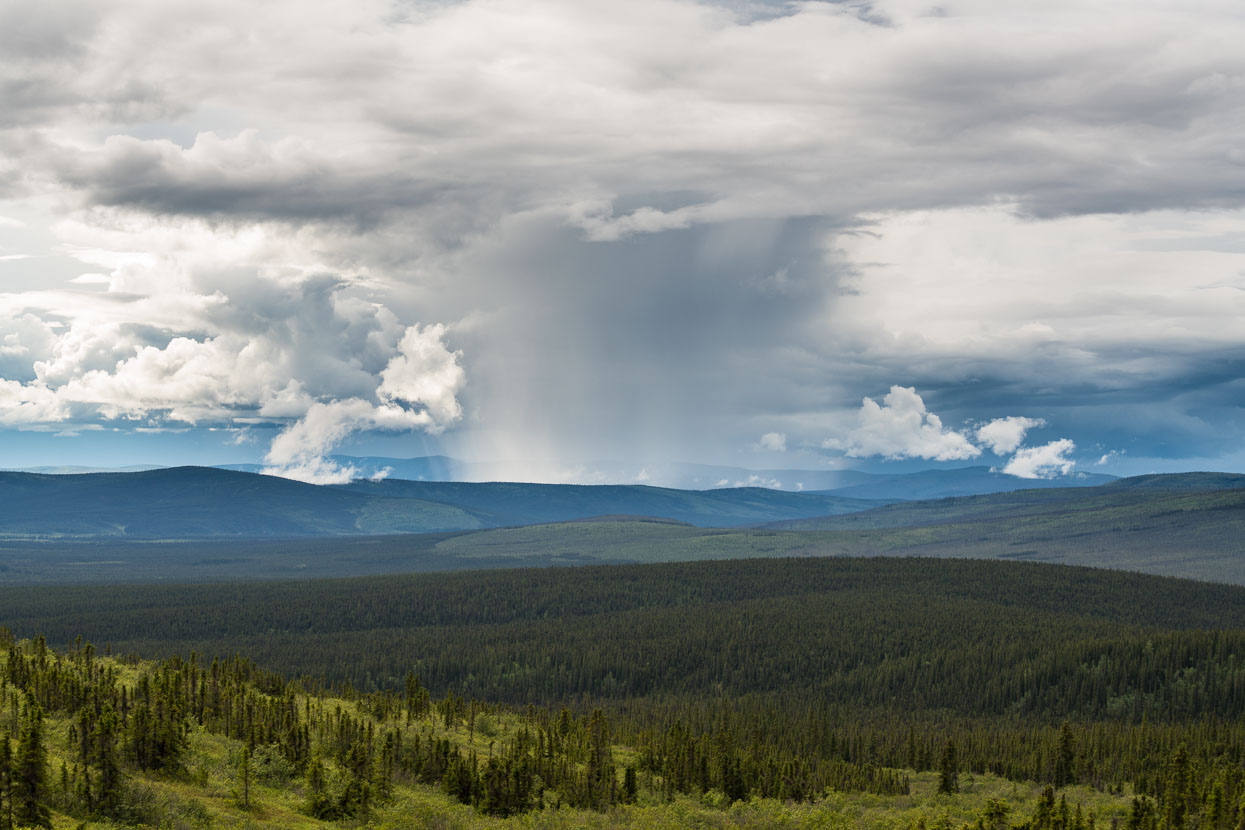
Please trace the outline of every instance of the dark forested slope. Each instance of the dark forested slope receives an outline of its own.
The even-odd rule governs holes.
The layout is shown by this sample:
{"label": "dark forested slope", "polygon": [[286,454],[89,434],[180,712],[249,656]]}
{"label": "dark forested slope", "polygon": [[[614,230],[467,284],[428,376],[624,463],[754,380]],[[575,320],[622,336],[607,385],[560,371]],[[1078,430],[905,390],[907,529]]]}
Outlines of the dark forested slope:
{"label": "dark forested slope", "polygon": [[[1100,710],[1122,695],[1161,694],[1146,705],[1161,714],[1184,666],[1148,664],[1155,686],[1134,689],[1145,643],[1182,655],[1190,667],[1230,652],[1245,660],[1245,592],[1243,588],[1080,568],[1008,562],[902,559],[777,559],[572,569],[533,569],[230,586],[0,589],[1,622],[21,634],[43,632],[55,643],[83,634],[118,649],[156,655],[193,648],[203,654],[245,651],[276,670],[368,684],[394,683],[414,664],[434,687],[511,700],[557,700],[569,695],[635,695],[701,692],[723,685],[737,694],[811,686],[841,702],[904,700],[907,704],[1004,711],[1060,701],[1053,711]],[[1245,706],[1245,673],[1225,686],[1201,689],[1205,705]],[[1103,670],[1118,686],[1060,688],[1054,677],[1033,673],[1037,665],[1078,678]],[[1211,628],[1237,632],[1205,640],[1184,632]],[[1196,675],[1198,685],[1220,682],[1207,673]]]}
{"label": "dark forested slope", "polygon": [[[775,559],[614,567],[517,570],[250,585],[0,589],[0,622],[22,636],[44,631],[54,643],[72,642],[80,635],[100,644],[103,653],[198,654],[153,676],[153,693],[175,692],[206,726],[246,740],[247,721],[230,705],[217,710],[212,684],[220,668],[240,666],[236,661],[199,669],[205,692],[195,692],[195,666],[208,667],[214,655],[254,656],[262,665],[302,678],[295,686],[258,676],[271,701],[248,697],[258,707],[255,724],[273,713],[275,725],[316,708],[297,700],[302,691],[332,684],[388,728],[401,725],[404,706],[428,713],[421,689],[447,695],[439,706],[447,728],[483,710],[471,698],[532,707],[540,728],[565,735],[578,723],[632,746],[629,758],[665,796],[720,791],[727,802],[753,793],[794,800],[817,797],[826,787],[905,793],[908,775],[899,771],[955,768],[1058,787],[1076,785],[1145,796],[1133,803],[1135,826],[1157,830],[1156,816],[1181,810],[1201,827],[1222,826],[1245,791],[1245,588],[1055,565],[945,559]],[[70,662],[41,658],[38,644],[4,669],[17,686],[39,695],[41,705],[71,712],[83,699],[81,685],[50,677],[57,672],[86,672],[92,656],[80,646]],[[256,744],[291,739],[288,758],[314,757],[300,729],[265,732]],[[1043,830],[1074,826],[1052,818],[1056,797],[1044,795],[1037,824]],[[349,767],[349,742],[341,744],[339,763]],[[491,803],[465,790],[463,800]]]}

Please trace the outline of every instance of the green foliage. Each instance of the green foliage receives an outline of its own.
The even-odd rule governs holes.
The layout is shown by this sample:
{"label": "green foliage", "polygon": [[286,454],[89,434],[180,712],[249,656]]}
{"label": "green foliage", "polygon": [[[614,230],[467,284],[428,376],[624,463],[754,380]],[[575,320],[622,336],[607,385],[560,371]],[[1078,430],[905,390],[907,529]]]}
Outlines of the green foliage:
{"label": "green foliage", "polygon": [[13,756],[11,742],[7,735],[0,735],[0,830],[13,830],[14,815],[13,788],[14,779],[13,774]]}
{"label": "green foliage", "polygon": [[[237,657],[171,657],[159,663],[100,658],[79,640],[58,656],[40,639],[18,643],[0,629],[0,724],[25,739],[40,710],[57,719],[61,784],[48,787],[45,758],[41,803],[83,818],[107,814],[121,821],[173,822],[144,780],[221,780],[259,821],[271,789],[301,788],[296,805],[306,819],[379,821],[411,785],[427,785],[483,816],[512,816],[549,806],[607,814],[655,804],[692,804],[735,816],[755,801],[822,802],[849,791],[883,799],[915,794],[914,780],[943,791],[946,809],[972,795],[982,774],[1049,785],[1050,793],[1023,803],[1007,790],[981,795],[972,816],[930,811],[924,821],[1070,830],[1095,816],[1077,812],[1085,791],[1129,793],[1136,827],[1237,828],[1245,787],[1245,590],[1036,564],[925,560],[770,560],[635,567],[501,572],[255,586],[32,592],[13,606],[55,624],[68,616],[130,649],[227,654],[256,650],[276,668],[303,667],[293,682]],[[205,735],[226,743],[212,772],[197,746]],[[154,629],[164,640],[125,639]]]}
{"label": "green foliage", "polygon": [[[17,750],[12,762],[12,781],[10,798],[12,803],[13,821],[15,827],[34,827],[51,828],[46,753],[43,743],[43,714],[38,704],[32,701],[26,705],[26,712],[18,742]],[[41,659],[46,659],[46,653],[40,646],[39,653]]]}

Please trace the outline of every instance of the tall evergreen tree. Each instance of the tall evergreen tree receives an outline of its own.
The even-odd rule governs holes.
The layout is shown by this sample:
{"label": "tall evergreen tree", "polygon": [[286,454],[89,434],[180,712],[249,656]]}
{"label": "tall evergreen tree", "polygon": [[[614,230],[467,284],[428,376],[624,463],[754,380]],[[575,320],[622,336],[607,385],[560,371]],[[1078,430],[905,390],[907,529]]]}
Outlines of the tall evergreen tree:
{"label": "tall evergreen tree", "polygon": [[50,811],[46,803],[48,799],[46,751],[43,744],[42,727],[42,714],[36,702],[32,699],[28,702],[26,716],[19,739],[18,748],[13,764],[12,802],[15,826],[51,828]]}
{"label": "tall evergreen tree", "polygon": [[949,739],[945,744],[940,766],[939,793],[948,794],[957,793],[959,789],[958,778],[958,760],[956,746],[953,739]]}
{"label": "tall evergreen tree", "polygon": [[306,810],[312,817],[320,819],[332,819],[337,817],[337,811],[329,792],[323,761],[317,752],[308,763],[306,776],[307,792]]}
{"label": "tall evergreen tree", "polygon": [[93,751],[93,759],[99,774],[95,795],[96,799],[96,809],[105,816],[116,816],[122,803],[122,774],[117,751],[118,734],[120,730],[119,719],[111,706],[106,704],[96,723],[92,737]]}
{"label": "tall evergreen tree", "polygon": [[1056,788],[1064,787],[1074,782],[1075,750],[1071,727],[1066,721],[1060,728],[1054,774],[1054,784]]}
{"label": "tall evergreen tree", "polygon": [[10,740],[6,734],[0,737],[0,830],[13,830],[14,815],[12,793],[12,784],[13,780],[12,771],[13,756]]}

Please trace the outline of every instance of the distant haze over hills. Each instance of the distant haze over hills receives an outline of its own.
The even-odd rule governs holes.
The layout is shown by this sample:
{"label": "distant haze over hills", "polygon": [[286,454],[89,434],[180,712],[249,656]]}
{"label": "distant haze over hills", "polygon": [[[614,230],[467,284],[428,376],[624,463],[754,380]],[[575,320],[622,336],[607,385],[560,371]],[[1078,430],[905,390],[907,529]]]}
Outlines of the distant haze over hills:
{"label": "distant haze over hills", "polygon": [[733,488],[711,491],[690,491],[635,485],[567,485],[417,482],[394,479],[337,486],[318,486],[255,473],[200,467],[181,467],[130,473],[56,475],[0,472],[0,538],[106,538],[173,539],[288,537],[436,532],[529,524],[620,514],[652,516],[707,526],[737,526],[863,510],[884,503],[820,494],[793,493],[761,488]]}
{"label": "distant haze over hills", "polygon": [[[624,515],[670,519],[704,527],[735,527],[856,513],[901,500],[1073,484],[1088,485],[1110,477],[1078,477],[1065,481],[1019,479],[978,467],[888,476],[855,472],[825,472],[806,477],[824,484],[837,478],[840,488],[801,492],[754,486],[730,486],[713,489],[675,489],[636,484],[586,485],[440,481],[415,479],[467,474],[470,470],[452,459],[435,457],[405,460],[381,458],[341,459],[365,474],[389,473],[389,477],[335,486],[317,486],[252,472],[204,467],[165,468],[133,472],[66,474],[0,472],[0,538],[21,539],[133,538],[138,539],[276,538],[462,531]],[[712,474],[748,473],[739,484],[758,478],[757,472],[712,468]],[[788,476],[810,472],[770,471]]]}
{"label": "distant haze over hills", "polygon": [[[831,492],[838,496],[871,500],[924,499],[1038,488],[1095,486],[1115,479],[1114,475],[1080,472],[1049,478],[1023,478],[1006,474],[985,466],[976,466],[897,473],[873,473],[857,470],[756,469],[675,462],[659,466],[636,467],[622,462],[598,461],[566,475],[566,481],[554,483],[641,485],[690,490],[706,490],[739,487],[753,487],[801,492]],[[393,479],[444,482],[530,481],[519,472],[513,477],[497,477],[498,464],[464,461],[446,456],[405,458],[335,455],[327,459],[338,466],[355,470],[355,479]],[[9,471],[48,474],[121,473],[170,468],[157,465],[136,465],[113,468],[70,466],[26,467]],[[264,471],[263,464],[216,465],[217,469],[256,473]],[[523,470],[523,464],[508,465],[508,469]]]}
{"label": "distant haze over hills", "polygon": [[[1115,476],[1080,472],[1048,479],[1028,479],[1002,473],[985,466],[927,470],[913,473],[872,473],[856,470],[755,469],[676,462],[639,468],[617,461],[593,461],[566,478],[582,484],[639,484],[689,490],[704,490],[737,487],[754,487],[809,492],[833,491],[838,495],[869,499],[915,499],[1009,491],[1019,489],[1097,485],[1113,480]],[[446,456],[429,456],[406,459],[370,456],[360,457],[339,455],[328,458],[334,464],[355,469],[357,478],[387,478],[420,481],[473,482],[505,480],[525,481],[520,471],[512,478],[497,478],[498,464],[466,462]],[[262,472],[263,464],[221,465],[221,469]],[[525,468],[521,463],[508,466],[518,472]]]}
{"label": "distant haze over hills", "polygon": [[[1022,559],[1102,566],[1238,583],[1245,579],[1239,539],[1245,531],[1245,475],[1218,473],[1167,474],[1115,480],[1096,487],[1039,488],[926,500],[860,499],[838,494],[886,484],[877,480],[822,494],[744,487],[697,491],[636,485],[578,485],[412,481],[393,478],[334,486],[319,486],[241,471],[187,467],[128,473],[61,475],[0,472],[0,583],[151,580],[206,580],[352,575],[469,568],[787,556],[918,556]],[[951,483],[998,482],[990,474],[968,468]],[[912,493],[938,482],[918,473],[910,483]]]}

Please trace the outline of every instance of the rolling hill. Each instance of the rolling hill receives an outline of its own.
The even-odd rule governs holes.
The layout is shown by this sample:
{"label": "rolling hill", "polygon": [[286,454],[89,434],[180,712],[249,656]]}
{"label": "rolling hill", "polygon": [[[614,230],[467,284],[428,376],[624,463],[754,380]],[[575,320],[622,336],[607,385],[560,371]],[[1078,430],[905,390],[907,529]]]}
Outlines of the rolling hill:
{"label": "rolling hill", "polygon": [[[1158,505],[1170,500],[1180,500],[1180,509],[1197,511],[1210,493],[1228,492],[1245,488],[1245,475],[1201,472],[1139,476],[1114,480],[1093,488],[1059,488],[1017,491],[895,503],[845,516],[830,516],[770,523],[769,528],[788,530],[850,530],[921,526],[951,522],[982,521],[1043,515],[1073,520],[1078,514],[1097,515],[1103,510],[1136,506],[1143,511],[1148,503]],[[1167,508],[1156,507],[1160,513]]]}
{"label": "rolling hill", "polygon": [[688,492],[654,487],[455,483],[390,480],[319,487],[267,476],[202,468],[176,468],[127,474],[47,475],[0,473],[0,583],[19,584],[58,582],[197,581],[357,575],[478,568],[807,556],[923,556],[1050,561],[1245,584],[1245,475],[1203,473],[1136,477],[1089,488],[1052,488],[883,505],[828,495],[745,488]]}
{"label": "rolling hill", "polygon": [[1076,489],[1106,485],[1116,480],[1114,476],[1080,472],[1048,479],[1027,479],[1000,472],[985,465],[944,470],[938,469],[905,474],[869,475],[856,483],[819,491],[843,497],[883,500],[920,500],[1010,492],[1053,489]]}
{"label": "rolling hill", "polygon": [[1239,656],[1245,646],[1245,588],[1015,562],[788,559],[299,581],[275,585],[185,585],[0,588],[0,659],[10,697],[2,717],[19,725],[21,769],[63,770],[26,800],[44,804],[52,827],[452,827],[456,828],[923,827],[1061,828],[1160,825],[1153,818],[1181,810],[1187,827],[1228,828],[1239,825],[1245,728]]}
{"label": "rolling hill", "polygon": [[185,467],[136,472],[65,475],[0,472],[0,539],[178,539],[314,537],[452,531],[587,518],[600,515],[643,514],[706,526],[735,526],[845,512],[876,506],[877,502],[749,488],[699,492],[639,486],[597,486],[405,482],[396,480],[334,487],[316,486],[265,475],[211,468]]}
{"label": "rolling hill", "polygon": [[681,521],[703,527],[729,527],[755,524],[787,518],[810,517],[821,513],[834,515],[874,508],[882,501],[847,498],[831,494],[797,493],[754,487],[693,491],[637,485],[583,485],[504,483],[432,482],[386,479],[378,481],[357,481],[337,488],[352,494],[401,499],[409,498],[454,505],[489,516],[494,526],[524,525],[564,521],[610,515],[650,516]]}
{"label": "rolling hill", "polygon": [[486,520],[458,507],[411,499],[398,502],[267,476],[209,468],[185,467],[138,472],[67,475],[0,473],[0,536],[7,538],[60,539],[91,538],[182,539],[217,537],[288,537],[476,528],[490,526]]}

